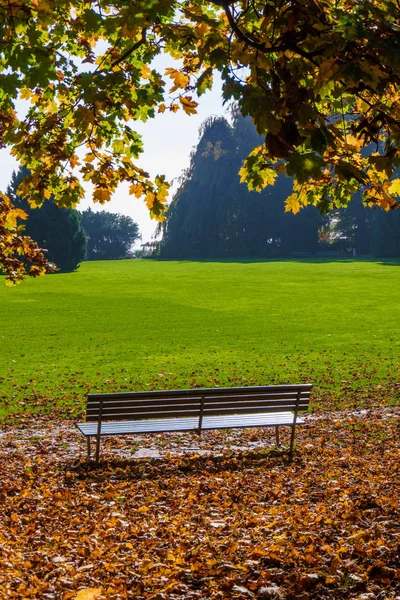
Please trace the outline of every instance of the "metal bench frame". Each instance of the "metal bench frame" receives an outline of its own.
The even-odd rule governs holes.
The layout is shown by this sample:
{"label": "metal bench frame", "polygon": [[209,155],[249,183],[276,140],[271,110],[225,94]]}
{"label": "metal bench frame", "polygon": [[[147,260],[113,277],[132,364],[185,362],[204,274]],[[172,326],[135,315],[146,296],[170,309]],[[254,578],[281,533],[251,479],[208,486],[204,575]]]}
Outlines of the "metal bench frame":
{"label": "metal bench frame", "polygon": [[96,437],[96,446],[95,461],[99,461],[101,437],[107,435],[119,435],[195,431],[200,435],[203,430],[258,427],[275,427],[277,446],[281,446],[279,436],[279,427],[286,426],[291,428],[289,455],[291,459],[293,452],[296,425],[305,424],[297,414],[308,409],[312,384],[299,384],[297,385],[259,386],[236,388],[205,388],[201,389],[114,393],[110,394],[89,394],[87,398],[86,423],[77,423],[78,430],[86,437],[88,461],[91,457],[91,437]]}

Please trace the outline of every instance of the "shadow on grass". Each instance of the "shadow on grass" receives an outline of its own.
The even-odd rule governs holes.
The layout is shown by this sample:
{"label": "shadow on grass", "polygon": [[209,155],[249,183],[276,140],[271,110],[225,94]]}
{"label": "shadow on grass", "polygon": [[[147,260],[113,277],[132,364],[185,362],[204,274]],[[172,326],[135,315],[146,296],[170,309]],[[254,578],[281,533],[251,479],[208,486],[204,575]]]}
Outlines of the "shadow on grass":
{"label": "shadow on grass", "polygon": [[255,258],[241,257],[219,258],[158,258],[150,259],[159,262],[203,263],[241,264],[278,263],[296,263],[317,264],[340,263],[356,264],[363,263],[375,263],[384,266],[400,266],[400,258],[389,258],[383,261],[375,257],[369,257],[333,256],[300,256],[298,257],[275,257]]}
{"label": "shadow on grass", "polygon": [[378,264],[381,266],[400,267],[400,259],[389,259],[385,261],[377,261],[377,265]]}
{"label": "shadow on grass", "polygon": [[225,258],[170,258],[166,259],[158,258],[150,259],[160,262],[202,263],[229,264],[231,263],[236,264],[283,263],[313,263],[317,264],[334,263],[348,263],[371,262],[376,262],[375,259],[344,257],[319,257],[312,256],[308,257],[276,257],[254,258],[237,257]]}

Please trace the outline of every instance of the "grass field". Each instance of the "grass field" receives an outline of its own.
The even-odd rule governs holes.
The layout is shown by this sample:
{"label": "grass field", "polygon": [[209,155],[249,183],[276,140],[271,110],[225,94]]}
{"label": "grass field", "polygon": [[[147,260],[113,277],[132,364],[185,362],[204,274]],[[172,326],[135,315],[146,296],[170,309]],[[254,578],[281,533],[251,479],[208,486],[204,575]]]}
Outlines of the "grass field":
{"label": "grass field", "polygon": [[313,409],[398,403],[400,396],[398,381],[400,358],[400,263],[363,261],[191,262],[156,262],[142,261],[84,263],[77,273],[50,276],[7,289],[0,281],[0,303],[2,318],[0,337],[0,415],[43,407],[64,406],[75,412],[81,408],[86,391],[116,391],[125,389],[172,388],[199,386],[252,385],[307,381],[315,382]]}

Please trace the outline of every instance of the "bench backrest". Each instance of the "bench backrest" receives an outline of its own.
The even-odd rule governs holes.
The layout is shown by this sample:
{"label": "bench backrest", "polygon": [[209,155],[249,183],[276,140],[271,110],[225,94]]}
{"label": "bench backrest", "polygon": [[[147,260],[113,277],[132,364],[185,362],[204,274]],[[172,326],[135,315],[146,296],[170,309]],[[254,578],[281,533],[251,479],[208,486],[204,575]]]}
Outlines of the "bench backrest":
{"label": "bench backrest", "polygon": [[107,421],[137,420],[156,418],[171,418],[237,414],[267,413],[272,412],[303,411],[308,409],[312,384],[299,384],[297,385],[265,386],[257,386],[238,388],[208,388],[188,390],[155,391],[139,392],[128,392],[109,394],[89,394],[87,398],[87,409],[86,418],[88,422]]}

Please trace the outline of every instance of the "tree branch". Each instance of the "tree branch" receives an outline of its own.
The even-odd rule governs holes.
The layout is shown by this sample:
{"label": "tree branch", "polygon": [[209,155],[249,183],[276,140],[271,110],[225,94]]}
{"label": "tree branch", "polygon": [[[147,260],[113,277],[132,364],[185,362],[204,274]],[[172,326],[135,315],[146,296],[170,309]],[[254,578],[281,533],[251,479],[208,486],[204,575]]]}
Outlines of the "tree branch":
{"label": "tree branch", "polygon": [[232,2],[228,1],[221,1],[230,26],[239,39],[248,45],[265,54],[277,52],[283,52],[287,50],[292,50],[304,58],[310,60],[313,64],[317,66],[313,59],[314,53],[310,53],[300,48],[295,41],[289,44],[273,45],[269,47],[252,39],[241,30],[234,18],[229,6]]}
{"label": "tree branch", "polygon": [[110,69],[114,68],[122,62],[127,58],[141,46],[146,42],[146,39],[147,31],[144,27],[142,30],[142,35],[141,39],[137,42],[123,54],[111,64]]}
{"label": "tree branch", "polygon": [[230,26],[239,39],[248,45],[264,53],[276,52],[278,51],[285,50],[285,48],[274,46],[268,47],[260,43],[253,40],[243,33],[241,29],[238,26],[229,7],[230,1],[222,1],[221,4],[224,9],[226,15]]}

